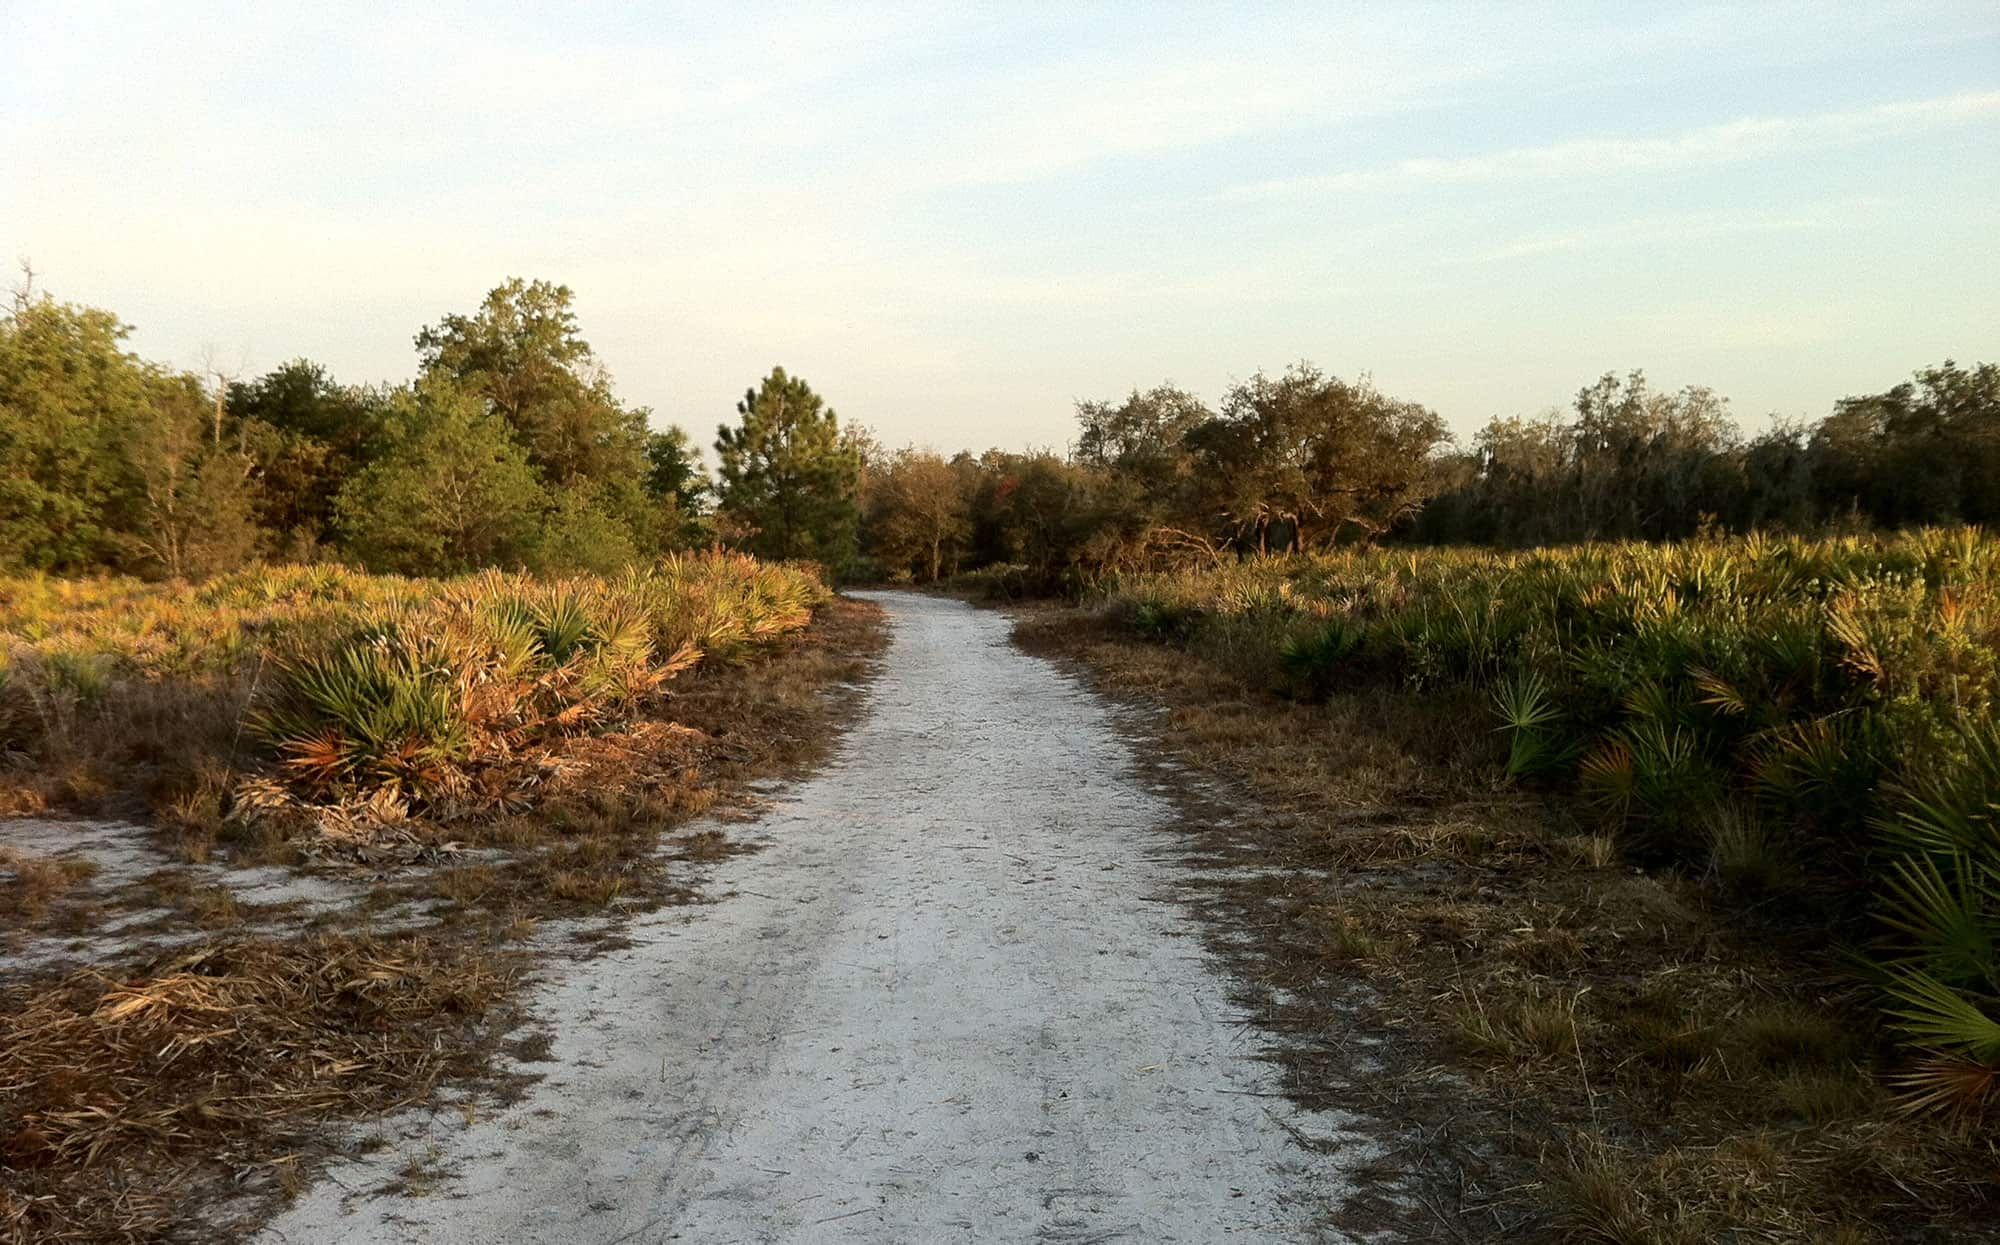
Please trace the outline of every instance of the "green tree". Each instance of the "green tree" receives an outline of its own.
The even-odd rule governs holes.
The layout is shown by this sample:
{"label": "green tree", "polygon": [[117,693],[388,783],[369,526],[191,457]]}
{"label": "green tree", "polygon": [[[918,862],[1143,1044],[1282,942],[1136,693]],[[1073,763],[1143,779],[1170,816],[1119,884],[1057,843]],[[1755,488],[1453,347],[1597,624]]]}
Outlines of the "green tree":
{"label": "green tree", "polygon": [[1196,462],[1189,436],[1215,417],[1194,395],[1165,383],[1143,393],[1135,389],[1121,403],[1081,402],[1076,407],[1080,431],[1072,456],[1077,464],[1098,473],[1098,504],[1106,518],[1097,556],[1109,562],[1145,561],[1164,551],[1214,550],[1196,486]]}
{"label": "green tree", "polygon": [[337,499],[336,515],[347,549],[371,569],[417,575],[455,574],[482,566],[524,564],[534,556],[537,533],[549,500],[536,471],[504,420],[477,394],[435,376],[393,393],[385,413],[385,445],[381,456],[348,482]]}
{"label": "green tree", "polygon": [[711,489],[707,474],[689,435],[678,426],[670,426],[663,432],[650,433],[645,444],[648,470],[644,486],[658,516],[659,543],[665,548],[687,548],[700,544],[709,533],[705,512]]}
{"label": "green tree", "polygon": [[529,561],[537,570],[561,574],[576,573],[607,574],[638,561],[640,554],[629,528],[605,508],[595,490],[582,483],[554,490],[545,512],[541,516]]}
{"label": "green tree", "polygon": [[970,506],[963,474],[935,452],[904,448],[879,467],[868,493],[864,522],[867,554],[885,571],[936,582],[943,575],[947,562],[956,567],[971,535]]}
{"label": "green tree", "polygon": [[997,476],[990,491],[982,491],[981,501],[991,509],[994,532],[1005,561],[1025,566],[1035,584],[1046,589],[1058,587],[1071,572],[1095,570],[1097,539],[1111,517],[1102,500],[1102,473],[1070,462],[1048,450],[1033,450],[1025,454],[989,455]]}
{"label": "green tree", "polygon": [[226,408],[244,451],[254,462],[255,505],[260,524],[282,535],[294,554],[309,555],[328,535],[333,521],[335,500],[345,481],[365,467],[381,438],[381,398],[368,390],[337,384],[323,367],[306,359],[293,359],[254,381],[231,385]]}
{"label": "green tree", "polygon": [[139,525],[144,490],[130,451],[152,425],[164,375],[122,348],[131,329],[108,311],[62,303],[23,290],[0,325],[0,560],[11,566],[67,572],[120,563],[130,550],[127,538]]}
{"label": "green tree", "polygon": [[254,512],[255,490],[250,479],[255,462],[232,440],[218,441],[212,402],[192,376],[158,378],[149,419],[130,448],[144,499],[138,526],[129,540],[159,572],[176,579],[200,579],[240,567],[257,555],[264,536]]}
{"label": "green tree", "polygon": [[577,479],[635,481],[645,476],[645,410],[626,410],[613,393],[608,374],[580,334],[569,286],[513,278],[491,291],[472,315],[448,315],[417,333],[416,342],[425,373],[447,375],[486,400],[512,428],[533,463],[553,485],[566,486]]}
{"label": "green tree", "polygon": [[1307,549],[1324,548],[1350,531],[1372,540],[1420,508],[1440,484],[1434,452],[1449,441],[1442,420],[1427,408],[1382,394],[1368,382],[1348,383],[1302,362],[1275,379],[1260,373],[1228,392],[1220,415],[1187,434],[1197,454],[1205,511],[1223,517],[1237,539],[1253,538],[1260,549],[1275,543]]}
{"label": "green tree", "polygon": [[1720,515],[1728,506],[1726,476],[1742,439],[1723,398],[1705,387],[1689,386],[1673,394],[1652,390],[1641,371],[1634,370],[1622,382],[1611,372],[1578,392],[1575,402],[1574,447],[1571,463],[1580,534],[1584,539],[1631,538],[1678,538],[1694,534],[1705,515]]}
{"label": "green tree", "polygon": [[776,368],[738,404],[739,425],[718,428],[719,475],[718,502],[721,513],[745,534],[743,542],[748,551],[773,559],[812,558],[838,570],[853,556],[856,530],[859,453],[843,440],[837,415],[804,381]]}
{"label": "green tree", "polygon": [[1122,403],[1079,402],[1076,409],[1080,429],[1073,456],[1079,464],[1099,468],[1132,482],[1150,507],[1164,513],[1177,507],[1186,482],[1193,470],[1193,459],[1188,444],[1188,434],[1214,417],[1195,395],[1165,383],[1143,393],[1135,389]]}
{"label": "green tree", "polygon": [[1807,450],[1822,508],[1834,516],[1855,511],[1885,526],[1962,520],[1988,523],[2000,521],[2000,364],[1984,363],[1968,369],[1948,360],[1883,393],[1843,399],[1813,433]]}

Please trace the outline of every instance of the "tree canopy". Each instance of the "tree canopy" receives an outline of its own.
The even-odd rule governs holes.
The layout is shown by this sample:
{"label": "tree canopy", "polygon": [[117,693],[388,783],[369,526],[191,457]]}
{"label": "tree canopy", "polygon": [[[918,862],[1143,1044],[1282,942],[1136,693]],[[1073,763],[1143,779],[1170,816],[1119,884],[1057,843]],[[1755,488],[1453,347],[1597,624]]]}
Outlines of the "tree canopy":
{"label": "tree canopy", "polygon": [[622,405],[577,330],[566,287],[515,279],[495,288],[472,315],[448,316],[419,335],[421,374],[415,385],[359,387],[340,383],[321,365],[298,357],[257,378],[227,382],[145,362],[125,349],[129,328],[108,311],[65,304],[24,287],[0,324],[0,564],[66,573],[102,569],[195,578],[261,558],[341,557],[378,568],[433,574],[492,564],[601,570],[705,538],[705,476],[678,428],[649,433],[645,410]]}
{"label": "tree canopy", "polygon": [[489,565],[522,565],[529,560],[548,498],[524,447],[509,436],[503,417],[469,389],[441,376],[395,392],[384,414],[385,451],[341,488],[336,509],[344,546],[370,568],[414,575],[450,575]]}
{"label": "tree canopy", "polygon": [[720,517],[740,530],[742,546],[761,557],[816,559],[838,570],[853,556],[858,515],[857,498],[860,457],[856,449],[842,440],[838,416],[802,378],[790,376],[779,366],[737,403],[738,424],[719,426],[716,447],[719,456],[718,509]]}
{"label": "tree canopy", "polygon": [[645,412],[626,409],[613,394],[608,374],[580,334],[569,286],[513,278],[490,291],[472,315],[449,314],[417,334],[416,343],[424,373],[447,375],[490,403],[527,450],[529,460],[554,484],[565,485],[576,479],[636,478],[644,474]]}

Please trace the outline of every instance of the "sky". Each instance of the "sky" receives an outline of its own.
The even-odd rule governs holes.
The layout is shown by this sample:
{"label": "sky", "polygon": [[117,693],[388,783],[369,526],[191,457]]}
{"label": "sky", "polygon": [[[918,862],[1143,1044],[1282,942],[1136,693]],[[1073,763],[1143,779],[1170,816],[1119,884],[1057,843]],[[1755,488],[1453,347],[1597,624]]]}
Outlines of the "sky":
{"label": "sky", "polygon": [[1066,446],[1076,403],[1172,381],[1215,403],[1232,382],[1303,359],[1434,408],[1463,436],[1491,418],[1560,407],[1597,374],[1643,368],[1657,386],[1710,385],[1753,430],[1771,416],[1818,417],[1843,395],[1882,390],[1931,362],[2000,359],[2000,4],[1746,5],[1201,4],[603,5],[89,4],[0,1],[0,255],[31,258],[41,288],[121,314],[141,355],[253,374],[302,355],[352,382],[408,378],[415,332],[514,275],[571,285],[582,327],[625,398],[707,441],[747,387],[781,364],[892,446]]}

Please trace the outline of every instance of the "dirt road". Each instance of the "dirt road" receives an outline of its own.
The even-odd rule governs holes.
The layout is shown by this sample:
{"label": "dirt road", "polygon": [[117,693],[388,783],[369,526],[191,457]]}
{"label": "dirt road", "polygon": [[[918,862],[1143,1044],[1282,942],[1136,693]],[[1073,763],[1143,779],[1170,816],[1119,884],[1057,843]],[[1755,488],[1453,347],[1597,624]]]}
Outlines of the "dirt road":
{"label": "dirt road", "polygon": [[471,1122],[454,1110],[407,1123],[378,1154],[335,1168],[270,1228],[270,1241],[444,1242],[1275,1241],[1339,1239],[1314,1226],[1337,1196],[1340,1163],[1369,1157],[1357,1140],[1337,1159],[1306,1153],[1293,1134],[1328,1135],[1339,1121],[1294,1114],[1255,1058],[1257,1031],[1239,1023],[1190,917],[1171,897],[1181,849],[1168,800],[1139,775],[1105,705],[1050,666],[1009,646],[1005,618],[942,599],[886,594],[894,638],[865,713],[829,769],[782,794],[749,833],[764,850],[721,862],[707,886],[715,904],[663,911],[633,922],[629,948],[551,966],[533,1007],[555,1040],[526,1101]]}

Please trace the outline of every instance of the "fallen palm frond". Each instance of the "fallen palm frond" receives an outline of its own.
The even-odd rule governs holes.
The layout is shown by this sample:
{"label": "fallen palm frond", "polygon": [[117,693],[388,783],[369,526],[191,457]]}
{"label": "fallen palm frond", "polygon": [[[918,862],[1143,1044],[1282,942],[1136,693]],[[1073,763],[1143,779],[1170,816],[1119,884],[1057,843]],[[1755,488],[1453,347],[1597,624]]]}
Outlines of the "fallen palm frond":
{"label": "fallen palm frond", "polygon": [[509,970],[493,954],[412,938],[337,937],[222,943],[118,978],[87,971],[50,985],[14,990],[0,1005],[0,1229],[0,1241],[153,1240],[172,1229],[188,1183],[264,1173],[293,1153],[297,1136],[310,1122],[372,1115],[420,1100],[470,1056],[471,1033],[505,992]]}

